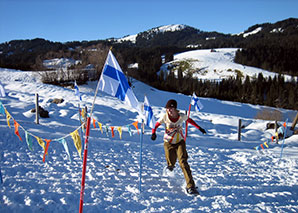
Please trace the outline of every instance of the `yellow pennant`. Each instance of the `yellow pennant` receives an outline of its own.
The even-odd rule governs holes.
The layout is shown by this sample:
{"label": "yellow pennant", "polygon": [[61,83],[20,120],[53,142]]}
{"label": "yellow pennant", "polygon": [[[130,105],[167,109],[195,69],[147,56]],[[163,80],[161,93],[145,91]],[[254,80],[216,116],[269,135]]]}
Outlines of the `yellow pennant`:
{"label": "yellow pennant", "polygon": [[102,134],[103,134],[102,125],[99,121],[98,124]]}
{"label": "yellow pennant", "polygon": [[85,117],[85,110],[83,109],[82,108],[81,115],[84,119]]}
{"label": "yellow pennant", "polygon": [[265,142],[264,144],[268,149],[269,147],[269,145],[268,147],[267,142]]}
{"label": "yellow pennant", "polygon": [[8,128],[11,128],[9,120],[11,119],[11,116],[7,110],[5,108],[6,117],[8,126],[10,127]]}
{"label": "yellow pennant", "polygon": [[69,134],[71,135],[74,142],[74,144],[78,152],[81,159],[82,159],[81,153],[82,149],[81,139],[79,135],[78,130],[76,130],[73,132]]}
{"label": "yellow pennant", "polygon": [[122,129],[123,128],[119,127],[117,129],[119,133],[120,139],[122,139]]}
{"label": "yellow pennant", "polygon": [[45,150],[46,149],[44,141],[39,137],[35,137],[40,146],[42,147],[45,152]]}

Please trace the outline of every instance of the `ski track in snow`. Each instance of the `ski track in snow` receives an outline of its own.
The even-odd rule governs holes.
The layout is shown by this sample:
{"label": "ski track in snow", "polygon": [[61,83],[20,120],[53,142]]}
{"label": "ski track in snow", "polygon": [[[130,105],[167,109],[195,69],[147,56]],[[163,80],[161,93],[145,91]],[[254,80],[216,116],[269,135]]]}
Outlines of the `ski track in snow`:
{"label": "ski track in snow", "polygon": [[[205,98],[201,99],[205,107],[202,113],[192,112],[191,117],[207,131],[208,135],[203,135],[193,127],[189,127],[189,136],[187,140],[188,159],[193,176],[201,195],[193,197],[186,194],[184,178],[178,163],[172,176],[163,175],[165,163],[162,139],[163,126],[157,130],[157,141],[150,141],[151,130],[147,128],[144,137],[143,152],[142,193],[138,191],[139,175],[139,136],[136,131],[130,136],[124,126],[122,139],[115,132],[115,138],[108,137],[92,127],[89,142],[84,203],[84,212],[250,212],[298,212],[298,160],[297,156],[298,136],[293,136],[285,140],[283,157],[280,161],[281,142],[277,144],[268,142],[270,148],[258,152],[253,148],[269,140],[274,131],[265,129],[267,121],[253,119],[257,112],[264,107]],[[71,155],[72,162],[69,161],[62,145],[55,141],[51,142],[45,164],[42,162],[43,151],[36,141],[33,142],[33,153],[27,148],[24,132],[20,128],[21,142],[15,134],[12,120],[10,130],[4,116],[0,114],[0,166],[4,182],[0,186],[0,212],[77,212],[79,208],[82,170],[82,163],[70,137],[66,138]],[[20,72],[3,69],[4,77],[0,80],[9,96],[0,99],[12,116],[28,131],[43,138],[53,139],[61,137],[73,131],[79,126],[76,97],[71,89],[42,84],[28,72]],[[102,93],[96,98],[94,118],[106,125],[123,126],[132,123],[138,114],[115,98]],[[169,98],[176,98],[180,110],[187,109],[191,97],[157,90],[136,81],[134,90],[140,102],[143,101],[143,94],[147,95],[156,116],[164,110],[164,105]],[[34,93],[39,92],[41,105],[50,111],[50,118],[40,120],[40,126],[34,123],[35,116],[29,111],[34,107]],[[85,103],[90,110],[96,83],[90,81],[89,85],[79,86]],[[237,127],[239,118],[243,119],[242,142],[237,141]],[[50,103],[52,98],[64,98],[65,102],[57,105]],[[293,116],[293,111],[280,109],[284,116]]]}

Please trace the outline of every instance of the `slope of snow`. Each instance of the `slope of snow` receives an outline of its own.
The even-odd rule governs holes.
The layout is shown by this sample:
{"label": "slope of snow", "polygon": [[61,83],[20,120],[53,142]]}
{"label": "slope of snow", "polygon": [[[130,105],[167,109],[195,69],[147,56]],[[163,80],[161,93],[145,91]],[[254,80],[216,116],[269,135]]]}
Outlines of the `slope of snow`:
{"label": "slope of snow", "polygon": [[[154,28],[151,29],[146,32],[153,33],[158,33],[171,32],[183,30],[186,26],[186,25],[177,24],[174,24],[170,25],[166,25]],[[136,35],[129,35],[122,38],[116,39],[116,41],[120,43],[124,41],[129,41],[133,43],[136,43],[136,39],[138,35],[139,34],[134,34]]]}
{"label": "slope of snow", "polygon": [[174,24],[170,25],[166,25],[155,28],[154,28],[148,31],[157,32],[162,32],[160,33],[169,32],[180,31],[186,28],[186,25],[177,24]]}
{"label": "slope of snow", "polygon": [[259,33],[262,29],[262,27],[259,27],[250,32],[245,33],[243,32],[236,34],[236,35],[240,36],[241,34],[244,38],[249,36],[255,34]]}
{"label": "slope of snow", "polygon": [[262,27],[259,27],[254,30],[250,32],[246,33],[243,34],[243,36],[244,38],[251,35],[259,33],[262,29]]}
{"label": "slope of snow", "polygon": [[133,43],[136,43],[137,34],[133,35],[129,35],[119,39],[117,39],[117,42],[121,43],[121,42],[125,41],[129,41]]}
{"label": "slope of snow", "polygon": [[[138,192],[140,137],[133,126],[131,137],[127,126],[138,119],[137,112],[115,98],[103,93],[99,93],[95,102],[93,118],[107,126],[123,127],[122,140],[117,131],[112,138],[110,130],[107,134],[92,126],[89,141],[84,204],[84,212],[252,212],[298,212],[298,135],[286,139],[282,158],[280,161],[281,144],[269,142],[273,131],[265,129],[268,122],[253,119],[257,112],[267,107],[201,98],[204,109],[199,113],[192,111],[190,116],[207,131],[207,135],[203,135],[191,125],[187,142],[187,147],[192,174],[201,194],[196,197],[186,195],[184,178],[178,163],[172,176],[163,176],[165,164],[162,137],[163,127],[158,128],[156,141],[150,140],[151,130],[146,127],[143,143],[142,193]],[[11,128],[7,125],[6,117],[0,114],[0,166],[3,182],[0,186],[0,211],[4,213],[9,212],[78,212],[79,207],[82,171],[82,162],[69,134],[79,127],[78,112],[78,102],[72,89],[42,84],[34,73],[4,69],[0,69],[1,81],[8,96],[0,99],[11,116],[22,126],[19,130],[22,141],[14,134],[13,120],[10,120]],[[174,97],[178,102],[178,108],[182,111],[186,110],[190,101],[189,96],[161,91],[150,87],[140,82],[133,82],[133,89],[139,101],[143,101],[146,93],[156,117],[161,113],[167,100]],[[33,151],[28,150],[23,129],[43,139],[52,139],[49,148],[45,163],[42,162],[44,151],[33,138]],[[41,106],[50,111],[50,118],[45,119],[41,118],[39,126],[34,123],[34,115],[30,111],[34,106],[34,95],[38,91]],[[93,100],[94,92],[97,82],[90,82],[80,88],[83,100],[81,106],[86,105],[90,110]],[[62,144],[54,140],[66,136],[72,162],[69,161]],[[242,131],[242,142],[237,141],[237,131],[238,119],[242,119],[245,127]],[[296,112],[289,110],[278,109],[291,121]],[[253,148],[257,146],[268,141],[269,148],[258,152]],[[49,101],[54,98],[64,98],[64,102],[57,105]]]}
{"label": "slope of snow", "polygon": [[[197,77],[199,79],[215,80],[219,80],[224,78],[235,77],[240,73],[245,78],[246,75],[253,77],[257,77],[260,72],[266,78],[270,76],[273,77],[278,74],[271,72],[262,69],[243,65],[235,63],[234,60],[237,48],[221,48],[219,49],[214,49],[215,53],[208,49],[189,51],[177,54],[174,57],[174,61],[165,64],[161,69],[164,70],[168,70],[168,67],[180,61],[187,61],[191,64],[192,68],[193,77]],[[291,80],[291,76],[285,75],[285,80]]]}
{"label": "slope of snow", "polygon": [[81,62],[80,60],[76,60],[67,58],[54,58],[56,59],[44,60],[43,62],[43,66],[47,67],[49,69],[55,69],[64,68],[64,69],[69,67],[73,65],[76,65]]}

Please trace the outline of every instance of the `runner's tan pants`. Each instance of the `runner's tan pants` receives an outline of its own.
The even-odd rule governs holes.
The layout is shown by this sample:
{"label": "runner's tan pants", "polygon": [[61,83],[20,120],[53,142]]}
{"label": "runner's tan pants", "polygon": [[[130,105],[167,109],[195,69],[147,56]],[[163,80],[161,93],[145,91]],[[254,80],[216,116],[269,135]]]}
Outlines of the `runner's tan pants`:
{"label": "runner's tan pants", "polygon": [[195,183],[194,183],[190,167],[187,161],[188,157],[188,155],[186,149],[186,145],[184,140],[181,140],[179,143],[175,144],[171,144],[167,142],[164,142],[165,157],[167,162],[167,165],[173,167],[174,167],[177,160],[177,158],[178,158],[180,166],[184,175],[186,183],[186,187],[188,188],[195,187]]}

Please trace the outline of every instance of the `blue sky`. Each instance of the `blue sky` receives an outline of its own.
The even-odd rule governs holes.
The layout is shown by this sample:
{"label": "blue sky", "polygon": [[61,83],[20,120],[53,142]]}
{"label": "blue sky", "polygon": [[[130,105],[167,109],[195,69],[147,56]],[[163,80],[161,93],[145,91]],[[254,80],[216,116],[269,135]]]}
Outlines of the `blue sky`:
{"label": "blue sky", "polygon": [[182,0],[72,0],[0,0],[0,43],[17,39],[24,39],[43,38],[52,41],[57,41],[61,42],[105,39],[113,37],[118,38],[128,35],[136,34],[149,29],[163,25],[176,24],[185,24],[204,31],[215,31],[225,33],[237,33],[242,32],[252,25],[268,22],[272,23],[292,17],[298,18],[298,0]]}

